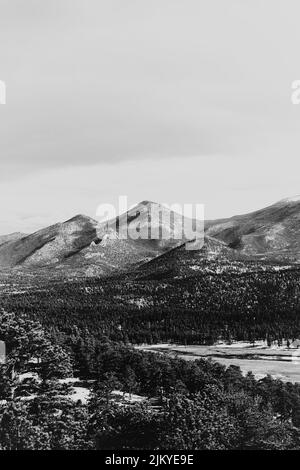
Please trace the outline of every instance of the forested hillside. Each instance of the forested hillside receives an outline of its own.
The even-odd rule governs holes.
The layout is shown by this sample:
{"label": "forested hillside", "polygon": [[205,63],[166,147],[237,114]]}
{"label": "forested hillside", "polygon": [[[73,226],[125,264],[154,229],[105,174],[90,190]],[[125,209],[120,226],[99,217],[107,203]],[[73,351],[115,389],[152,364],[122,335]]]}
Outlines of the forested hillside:
{"label": "forested hillside", "polygon": [[[204,272],[191,277],[176,279],[135,279],[131,277],[115,277],[63,283],[34,283],[6,285],[1,297],[0,339],[7,342],[8,362],[0,366],[0,449],[266,449],[294,449],[300,446],[300,386],[267,377],[258,381],[250,372],[245,378],[237,366],[228,367],[203,359],[191,362],[133,349],[129,343],[154,343],[165,341],[194,344],[211,344],[220,339],[227,341],[267,339],[269,344],[300,337],[299,269],[267,270],[251,270],[236,274],[224,271]],[[74,402],[68,381],[73,375],[89,393],[89,401]],[[125,399],[125,393],[137,398]]]}
{"label": "forested hillside", "polygon": [[0,305],[9,310],[17,311],[42,322],[49,331],[56,331],[68,337],[78,328],[91,330],[95,338],[105,334],[110,340],[134,343],[153,343],[170,341],[189,344],[211,344],[218,340],[243,340],[248,341],[267,340],[270,345],[274,341],[300,338],[300,291],[299,270],[295,268],[279,271],[252,271],[240,273],[212,273],[206,272],[187,278],[155,280],[140,280],[125,278],[94,279],[69,283],[57,283],[45,284],[1,295]]}
{"label": "forested hillside", "polygon": [[[43,449],[215,449],[298,449],[300,444],[300,386],[282,383],[268,378],[257,382],[250,373],[244,378],[239,369],[234,367],[227,368],[205,360],[187,362],[149,353],[138,352],[103,337],[97,341],[90,332],[78,330],[68,343],[58,346],[39,324],[19,315],[2,311],[0,315],[0,335],[7,343],[7,362],[0,366],[0,450]],[[90,400],[86,403],[71,401],[69,388],[58,380],[73,373],[73,367],[75,374],[92,376]],[[117,390],[130,393],[139,393],[143,399],[141,403],[114,401],[112,392]]]}

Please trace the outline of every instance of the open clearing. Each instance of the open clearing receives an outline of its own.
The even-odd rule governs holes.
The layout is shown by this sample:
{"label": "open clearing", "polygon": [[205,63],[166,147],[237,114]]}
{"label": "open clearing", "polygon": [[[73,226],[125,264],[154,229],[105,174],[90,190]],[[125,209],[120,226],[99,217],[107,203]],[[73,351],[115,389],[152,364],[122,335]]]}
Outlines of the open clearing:
{"label": "open clearing", "polygon": [[226,366],[233,365],[239,366],[244,374],[250,371],[252,371],[256,378],[260,379],[268,374],[285,382],[300,382],[300,349],[274,346],[270,347],[266,346],[264,342],[257,342],[254,346],[248,343],[237,342],[230,345],[222,343],[210,346],[202,345],[184,345],[168,344],[142,345],[136,346],[136,349],[147,351],[158,352],[182,358],[186,360],[194,360],[202,358],[210,358]]}

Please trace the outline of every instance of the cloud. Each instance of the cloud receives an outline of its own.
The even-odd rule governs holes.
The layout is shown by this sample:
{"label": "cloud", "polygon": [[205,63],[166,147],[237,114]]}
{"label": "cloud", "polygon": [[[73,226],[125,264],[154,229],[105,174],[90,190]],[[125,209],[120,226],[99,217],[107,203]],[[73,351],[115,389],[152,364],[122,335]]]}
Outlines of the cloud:
{"label": "cloud", "polygon": [[[300,77],[297,62],[300,33],[298,25],[299,2],[254,1],[248,4],[234,0],[187,1],[175,0],[131,0],[127,2],[119,0],[53,0],[47,3],[36,0],[0,0],[0,79],[7,83],[7,104],[0,107],[0,183],[5,189],[14,188],[20,204],[31,203],[39,196],[37,178],[48,174],[48,199],[59,193],[58,184],[60,173],[100,170],[109,165],[114,174],[113,180],[119,181],[126,164],[134,161],[144,177],[149,170],[149,160],[155,167],[158,175],[174,162],[174,156],[183,159],[178,168],[183,169],[197,155],[194,173],[200,165],[215,182],[209,169],[214,165],[217,172],[225,169],[229,187],[244,179],[244,166],[258,165],[252,187],[260,183],[260,174],[270,186],[277,170],[267,171],[268,165],[277,169],[276,159],[284,157],[292,164],[287,179],[298,171],[297,161],[300,149],[299,131],[300,107],[290,105],[290,83]],[[32,176],[34,182],[32,199],[23,199],[21,193]],[[72,178],[65,178],[65,187],[72,194]],[[163,196],[166,188],[160,187],[158,193]],[[168,184],[159,178],[155,184]],[[194,186],[193,199],[199,198]],[[246,199],[243,207],[249,207]]]}

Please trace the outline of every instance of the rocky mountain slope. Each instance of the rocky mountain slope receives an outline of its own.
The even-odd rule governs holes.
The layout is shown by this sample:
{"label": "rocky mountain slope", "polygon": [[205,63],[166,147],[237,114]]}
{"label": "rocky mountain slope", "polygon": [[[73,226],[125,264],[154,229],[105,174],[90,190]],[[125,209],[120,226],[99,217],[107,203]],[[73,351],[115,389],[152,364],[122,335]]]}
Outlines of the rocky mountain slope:
{"label": "rocky mountain slope", "polygon": [[234,216],[228,219],[223,219],[206,222],[206,233],[210,236],[214,237],[224,242],[231,248],[236,250],[240,253],[267,259],[275,259],[288,260],[294,262],[300,261],[300,197],[296,197],[282,200],[266,208],[247,214]]}
{"label": "rocky mountain slope", "polygon": [[0,246],[7,243],[19,240],[20,239],[25,237],[27,235],[19,232],[15,232],[7,235],[4,235],[0,236]]}
{"label": "rocky mountain slope", "polygon": [[[152,275],[156,269],[158,273],[170,271],[175,275],[188,275],[202,269],[220,269],[220,265],[225,266],[256,260],[261,260],[292,263],[300,261],[300,197],[283,200],[263,209],[247,214],[205,222],[205,244],[201,250],[185,250],[189,244],[186,235],[182,230],[183,224],[183,216],[161,205],[148,201],[144,201],[114,219],[101,223],[87,216],[79,215],[65,222],[56,224],[29,235],[16,233],[0,237],[0,270],[5,271],[13,269],[42,272],[70,276],[99,276],[136,269],[141,266],[139,275]],[[202,227],[189,219],[184,219],[185,225],[200,232]]]}
{"label": "rocky mountain slope", "polygon": [[10,241],[0,246],[0,267],[9,268],[22,265],[27,266],[36,267],[55,264],[64,260],[91,244],[97,237],[97,224],[94,220],[84,216],[79,215],[63,223],[59,223],[41,230],[37,232],[19,239]]}
{"label": "rocky mountain slope", "polygon": [[[134,265],[151,259],[177,245],[182,243],[185,237],[181,230],[182,226],[182,216],[171,211],[158,204],[147,201],[144,201],[112,221],[101,223],[84,215],[79,215],[63,223],[59,223],[26,236],[11,236],[3,237],[3,244],[0,238],[0,270],[14,268],[30,270],[40,269],[68,275],[104,275],[118,271],[123,271]],[[149,239],[144,239],[146,233]],[[125,238],[128,232],[129,237]]]}

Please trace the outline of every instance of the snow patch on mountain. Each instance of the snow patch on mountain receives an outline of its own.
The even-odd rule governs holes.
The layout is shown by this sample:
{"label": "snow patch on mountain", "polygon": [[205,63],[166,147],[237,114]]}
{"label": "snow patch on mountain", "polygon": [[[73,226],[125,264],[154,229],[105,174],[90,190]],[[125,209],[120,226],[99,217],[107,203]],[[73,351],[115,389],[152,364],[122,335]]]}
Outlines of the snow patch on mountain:
{"label": "snow patch on mountain", "polygon": [[281,201],[283,202],[300,202],[300,195],[294,195],[296,196],[286,198]]}

